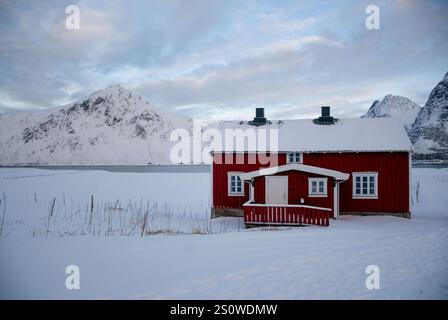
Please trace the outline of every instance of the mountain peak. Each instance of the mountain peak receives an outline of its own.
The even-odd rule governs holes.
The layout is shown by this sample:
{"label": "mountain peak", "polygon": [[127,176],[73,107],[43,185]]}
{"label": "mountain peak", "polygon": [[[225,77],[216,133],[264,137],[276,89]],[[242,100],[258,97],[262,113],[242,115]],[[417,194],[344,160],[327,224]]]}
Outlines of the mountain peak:
{"label": "mountain peak", "polygon": [[110,84],[112,85],[108,85],[105,89],[119,90],[124,88],[123,87],[121,84],[120,84]]}
{"label": "mountain peak", "polygon": [[[406,110],[418,108],[419,110],[420,106],[408,98],[403,96],[388,94],[382,100],[383,107],[387,107],[389,109],[394,109]],[[388,102],[394,102],[391,104],[387,104],[385,103],[390,103]]]}
{"label": "mountain peak", "polygon": [[405,97],[400,96],[396,95],[388,94],[382,99],[385,100],[392,99],[396,97],[399,98],[407,98]]}
{"label": "mountain peak", "polygon": [[0,149],[5,152],[0,153],[0,164],[18,164],[22,163],[45,164],[127,164],[170,163],[170,151],[173,143],[168,139],[173,129],[180,128],[189,129],[191,124],[189,119],[161,112],[145,99],[117,84],[95,92],[68,105],[42,113],[29,113],[25,112],[5,115],[0,118]]}
{"label": "mountain peak", "polygon": [[85,97],[79,99],[73,103],[62,107],[61,112],[69,115],[74,113],[95,114],[103,113],[106,115],[120,113],[138,113],[150,108],[152,112],[160,113],[158,109],[152,106],[147,100],[118,84],[115,84],[94,92]]}
{"label": "mountain peak", "polygon": [[109,85],[105,88],[97,91],[91,94],[91,95],[100,94],[117,94],[119,95],[125,93],[131,92],[131,91],[125,88],[120,84],[111,84],[113,85]]}
{"label": "mountain peak", "polygon": [[366,114],[361,117],[366,118],[390,117],[397,118],[403,125],[407,131],[410,129],[420,108],[420,106],[411,100],[405,97],[391,94],[387,94],[380,102],[376,100],[369,109]]}
{"label": "mountain peak", "polygon": [[118,84],[113,84],[115,85],[110,85],[103,89],[94,92],[82,99],[84,100],[90,97],[96,97],[100,96],[105,97],[124,97],[128,96],[129,98],[136,95],[132,93],[132,91],[125,88],[122,85]]}

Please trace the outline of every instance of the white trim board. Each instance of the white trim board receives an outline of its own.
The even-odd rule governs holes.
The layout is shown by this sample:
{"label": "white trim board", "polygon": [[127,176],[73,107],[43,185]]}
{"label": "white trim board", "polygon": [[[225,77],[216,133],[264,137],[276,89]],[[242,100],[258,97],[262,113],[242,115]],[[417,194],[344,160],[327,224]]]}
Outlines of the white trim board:
{"label": "white trim board", "polygon": [[412,200],[412,154],[413,153],[409,152],[408,159],[408,165],[409,183],[409,204],[409,212],[412,212],[413,207]]}
{"label": "white trim board", "polygon": [[246,173],[240,175],[241,180],[249,180],[255,177],[262,176],[273,175],[280,172],[283,172],[292,170],[304,172],[311,173],[334,178],[338,180],[348,180],[349,174],[333,170],[308,165],[300,164],[289,164],[285,165],[266,168]]}

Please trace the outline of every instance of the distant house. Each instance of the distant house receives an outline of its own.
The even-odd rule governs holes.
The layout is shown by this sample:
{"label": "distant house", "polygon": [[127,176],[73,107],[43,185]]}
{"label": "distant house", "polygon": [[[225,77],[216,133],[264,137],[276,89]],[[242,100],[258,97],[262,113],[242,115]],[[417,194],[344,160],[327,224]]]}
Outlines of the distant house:
{"label": "distant house", "polygon": [[[264,109],[258,108],[254,121],[221,121],[217,128],[225,136],[224,132],[229,129],[243,131],[249,129],[255,132],[258,139],[256,145],[227,143],[213,149],[212,182],[212,216],[244,216],[245,225],[298,225],[305,224],[328,225],[331,218],[337,219],[341,214],[374,215],[391,215],[411,218],[411,159],[412,145],[402,125],[391,118],[357,119],[336,119],[330,116],[330,107],[322,107],[322,116],[316,119],[300,120],[268,121],[264,116]],[[267,157],[276,157],[275,161],[260,161],[259,155]],[[270,137],[265,145],[260,144],[260,137]],[[276,130],[278,139],[272,138],[268,131]]]}

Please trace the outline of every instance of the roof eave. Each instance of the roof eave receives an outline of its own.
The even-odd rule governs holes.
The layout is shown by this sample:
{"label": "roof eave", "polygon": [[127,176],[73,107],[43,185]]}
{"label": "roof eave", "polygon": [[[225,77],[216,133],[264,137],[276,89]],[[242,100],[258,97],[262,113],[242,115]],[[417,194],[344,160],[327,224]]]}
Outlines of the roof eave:
{"label": "roof eave", "polygon": [[294,171],[298,171],[316,174],[336,178],[334,179],[344,181],[349,179],[349,174],[342,172],[324,168],[320,167],[306,165],[300,164],[289,164],[285,165],[266,168],[250,172],[245,173],[240,175],[241,180],[249,180],[261,176],[274,175],[277,173],[294,170]]}

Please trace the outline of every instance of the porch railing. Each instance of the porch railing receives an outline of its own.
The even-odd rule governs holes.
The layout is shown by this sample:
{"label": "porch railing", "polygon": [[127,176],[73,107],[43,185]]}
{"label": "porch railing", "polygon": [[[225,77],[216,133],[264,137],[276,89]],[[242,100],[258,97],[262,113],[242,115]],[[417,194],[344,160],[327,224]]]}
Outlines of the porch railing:
{"label": "porch railing", "polygon": [[278,205],[264,204],[246,203],[243,206],[245,224],[262,225],[301,225],[308,224],[310,225],[329,226],[329,220],[332,209],[305,205]]}

